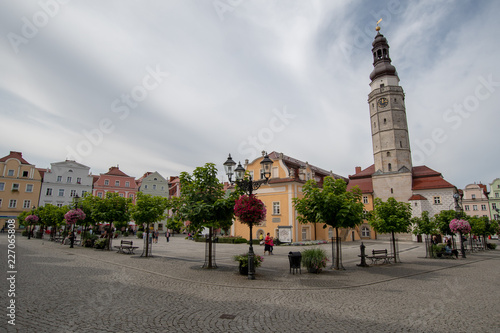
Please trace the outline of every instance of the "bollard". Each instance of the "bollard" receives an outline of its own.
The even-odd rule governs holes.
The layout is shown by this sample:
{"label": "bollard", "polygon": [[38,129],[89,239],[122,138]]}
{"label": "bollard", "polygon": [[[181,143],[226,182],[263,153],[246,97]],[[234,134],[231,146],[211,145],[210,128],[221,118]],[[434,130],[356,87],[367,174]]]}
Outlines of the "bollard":
{"label": "bollard", "polygon": [[361,257],[361,262],[356,266],[365,267],[369,267],[368,263],[367,265],[366,263],[365,256],[366,258],[365,252],[365,248],[366,248],[363,243],[360,246],[361,255],[360,253],[359,257]]}

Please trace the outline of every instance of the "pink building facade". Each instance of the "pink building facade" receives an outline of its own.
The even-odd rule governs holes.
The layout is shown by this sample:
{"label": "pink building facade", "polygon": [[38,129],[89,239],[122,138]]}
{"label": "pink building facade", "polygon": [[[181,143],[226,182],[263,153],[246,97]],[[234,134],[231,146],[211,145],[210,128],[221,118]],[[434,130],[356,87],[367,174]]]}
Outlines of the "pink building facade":
{"label": "pink building facade", "polygon": [[112,166],[107,173],[101,174],[98,176],[94,176],[94,181],[92,193],[93,195],[101,198],[105,197],[107,192],[118,193],[122,197],[128,198],[132,199],[132,202],[135,203],[137,190],[137,185],[136,181],[134,177],[129,176],[120,170],[118,166]]}

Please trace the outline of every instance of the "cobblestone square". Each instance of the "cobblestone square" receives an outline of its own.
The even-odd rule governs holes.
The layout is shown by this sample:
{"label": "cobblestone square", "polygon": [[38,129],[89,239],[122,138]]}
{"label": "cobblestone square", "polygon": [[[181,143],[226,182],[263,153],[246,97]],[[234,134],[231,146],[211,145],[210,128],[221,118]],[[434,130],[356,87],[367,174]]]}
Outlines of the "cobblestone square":
{"label": "cobblestone square", "polygon": [[[378,265],[365,268],[357,267],[360,242],[343,243],[343,271],[333,271],[329,267],[320,274],[308,274],[304,268],[301,274],[289,274],[288,251],[302,251],[304,247],[275,246],[274,256],[266,256],[253,281],[240,275],[232,256],[249,250],[246,244],[216,244],[216,269],[202,269],[205,244],[189,241],[179,235],[152,245],[154,258],[141,258],[142,244],[134,256],[80,247],[71,248],[47,240],[27,239],[18,235],[16,239],[16,326],[8,325],[5,314],[0,327],[3,332],[267,332],[499,332],[499,298],[499,250],[469,254],[466,259],[425,260],[425,250],[421,243],[400,242],[401,264]],[[7,236],[0,235],[3,271],[7,273]],[[367,250],[389,248],[389,243],[382,241],[365,242]],[[5,313],[10,299],[7,295],[8,283],[3,282],[1,301]],[[331,255],[331,243],[321,246]],[[263,255],[263,247],[255,246],[255,253]]]}

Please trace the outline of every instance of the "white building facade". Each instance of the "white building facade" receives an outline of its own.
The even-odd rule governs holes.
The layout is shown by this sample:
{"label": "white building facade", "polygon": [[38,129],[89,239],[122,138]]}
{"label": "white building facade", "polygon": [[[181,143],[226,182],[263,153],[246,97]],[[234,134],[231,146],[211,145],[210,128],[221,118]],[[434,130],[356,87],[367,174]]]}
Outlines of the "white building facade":
{"label": "white building facade", "polygon": [[75,196],[82,197],[87,193],[92,193],[93,178],[90,172],[90,167],[84,165],[71,160],[67,160],[62,162],[51,163],[51,168],[46,170],[44,173],[40,195],[39,206],[44,206],[47,204],[51,204],[55,206],[61,207],[65,205],[71,205]]}

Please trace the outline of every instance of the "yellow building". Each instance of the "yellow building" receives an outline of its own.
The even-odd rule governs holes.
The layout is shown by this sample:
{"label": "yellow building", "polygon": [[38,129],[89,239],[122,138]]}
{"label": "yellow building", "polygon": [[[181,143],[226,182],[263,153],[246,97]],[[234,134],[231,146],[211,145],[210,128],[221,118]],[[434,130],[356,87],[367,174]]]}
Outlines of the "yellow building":
{"label": "yellow building", "polygon": [[[272,237],[285,241],[297,242],[313,240],[329,240],[336,235],[332,227],[323,228],[324,224],[302,224],[298,222],[297,213],[293,205],[292,198],[302,198],[302,187],[307,180],[314,179],[321,184],[326,176],[347,180],[346,178],[285,155],[283,153],[271,152],[268,157],[273,161],[270,181],[253,192],[267,207],[267,219],[258,226],[253,227],[252,239],[258,239],[260,235],[264,236],[269,232]],[[251,162],[246,161],[244,167],[253,179],[257,181],[263,179],[260,162],[264,159],[264,155]],[[240,236],[249,239],[249,227],[236,220],[230,233],[235,236]],[[342,229],[340,236],[345,241],[357,240],[361,239],[361,227],[353,230]]]}
{"label": "yellow building", "polygon": [[4,227],[8,219],[16,219],[16,229],[20,228],[17,218],[20,213],[24,211],[28,211],[38,204],[39,200],[41,184],[41,175],[34,165],[29,164],[22,156],[23,153],[11,151],[10,154],[0,159],[0,227]]}

